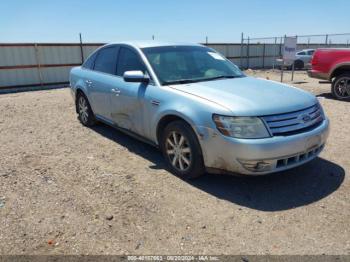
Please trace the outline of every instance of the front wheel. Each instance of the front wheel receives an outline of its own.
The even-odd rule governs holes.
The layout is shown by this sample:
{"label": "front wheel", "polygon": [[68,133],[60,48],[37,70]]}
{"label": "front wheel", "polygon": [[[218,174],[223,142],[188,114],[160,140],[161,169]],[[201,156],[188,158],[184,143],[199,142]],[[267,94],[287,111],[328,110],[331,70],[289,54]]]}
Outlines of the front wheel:
{"label": "front wheel", "polygon": [[333,81],[332,84],[332,93],[334,97],[340,100],[350,100],[350,73],[346,73],[336,77]]}
{"label": "front wheel", "polygon": [[183,121],[174,121],[167,125],[162,135],[161,142],[161,148],[165,159],[169,167],[173,173],[180,177],[185,179],[189,179],[196,178],[204,174],[205,170],[203,160],[201,148],[196,135],[192,129],[190,125]]}

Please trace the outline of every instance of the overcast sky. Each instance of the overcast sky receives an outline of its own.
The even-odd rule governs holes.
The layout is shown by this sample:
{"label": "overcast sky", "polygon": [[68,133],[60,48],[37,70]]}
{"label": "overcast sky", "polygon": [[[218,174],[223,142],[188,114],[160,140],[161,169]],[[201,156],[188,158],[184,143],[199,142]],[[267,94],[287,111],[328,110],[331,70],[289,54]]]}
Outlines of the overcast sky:
{"label": "overcast sky", "polygon": [[[350,33],[350,0],[344,0],[259,0],[214,0],[130,0],[126,1],[110,0],[50,0],[2,0],[0,10],[0,42],[78,42],[78,32],[82,32],[84,42],[113,42],[123,40],[136,40],[151,39],[153,34],[157,40],[196,42],[204,42],[207,35],[210,42],[239,42],[242,31],[246,36],[255,37],[289,35],[337,33]],[[333,42],[349,40],[350,36],[334,37]],[[314,37],[311,41],[322,40]]]}

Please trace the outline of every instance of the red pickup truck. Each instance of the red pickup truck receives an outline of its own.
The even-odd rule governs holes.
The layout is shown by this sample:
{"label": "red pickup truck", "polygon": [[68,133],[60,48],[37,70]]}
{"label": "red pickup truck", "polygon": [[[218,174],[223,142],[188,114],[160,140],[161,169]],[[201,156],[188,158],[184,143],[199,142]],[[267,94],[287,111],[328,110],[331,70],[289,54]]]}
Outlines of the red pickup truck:
{"label": "red pickup truck", "polygon": [[332,82],[332,93],[337,99],[344,100],[350,100],[350,48],[322,48],[316,50],[311,61],[312,69],[307,73],[311,77],[327,80]]}

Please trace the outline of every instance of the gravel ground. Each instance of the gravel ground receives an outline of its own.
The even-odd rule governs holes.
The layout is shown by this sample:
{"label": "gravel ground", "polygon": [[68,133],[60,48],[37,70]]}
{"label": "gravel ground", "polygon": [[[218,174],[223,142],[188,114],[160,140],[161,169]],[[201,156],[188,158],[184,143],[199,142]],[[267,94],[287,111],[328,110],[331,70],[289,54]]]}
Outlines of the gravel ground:
{"label": "gravel ground", "polygon": [[[350,183],[347,175],[350,170],[350,103],[337,101],[330,96],[330,86],[308,78],[304,72],[297,72],[294,85],[318,95],[332,126],[328,144],[320,157],[304,166],[272,176],[260,177],[236,177],[220,175],[209,175],[192,182],[183,181],[166,171],[161,155],[157,150],[103,125],[90,129],[79,124],[68,89],[61,89],[0,95],[0,254],[235,254],[350,254]],[[278,72],[248,70],[247,74],[272,79],[279,79]],[[287,73],[285,79],[291,79]]]}

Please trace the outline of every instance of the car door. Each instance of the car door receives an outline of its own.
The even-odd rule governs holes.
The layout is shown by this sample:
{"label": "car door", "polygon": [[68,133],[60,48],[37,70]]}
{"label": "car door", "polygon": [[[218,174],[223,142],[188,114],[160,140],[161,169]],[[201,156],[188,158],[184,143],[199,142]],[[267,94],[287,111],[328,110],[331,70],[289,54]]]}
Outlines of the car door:
{"label": "car door", "polygon": [[110,113],[110,94],[111,90],[115,88],[116,82],[116,75],[115,77],[116,70],[118,47],[116,46],[108,46],[98,51],[94,64],[93,69],[89,74],[89,79],[86,80],[88,86],[90,101],[92,105],[93,110],[96,116],[103,118],[106,120],[111,120]]}
{"label": "car door", "polygon": [[305,51],[304,51],[297,53],[296,57],[298,58],[296,59],[302,60],[305,64],[307,61],[308,57]]}
{"label": "car door", "polygon": [[306,58],[304,62],[306,63],[310,63],[314,52],[314,50],[308,50],[306,53]]}
{"label": "car door", "polygon": [[113,121],[120,127],[131,131],[143,136],[145,135],[144,122],[144,97],[148,83],[137,83],[125,82],[123,78],[124,72],[128,71],[139,70],[146,73],[146,68],[138,53],[134,50],[128,47],[122,46],[119,51],[117,67],[118,85],[117,89],[112,91],[110,95],[111,107],[111,116]]}

